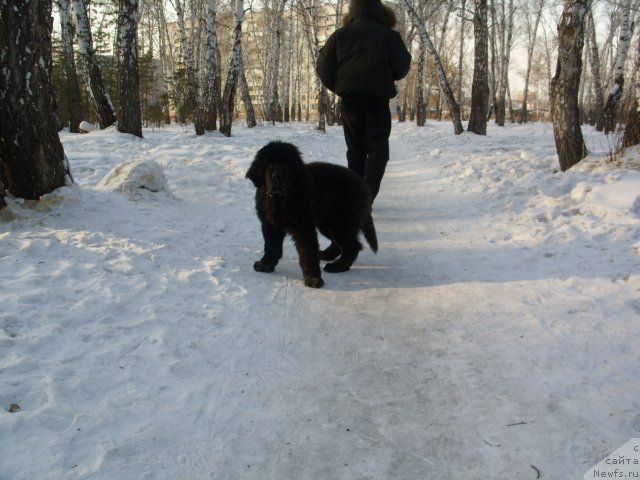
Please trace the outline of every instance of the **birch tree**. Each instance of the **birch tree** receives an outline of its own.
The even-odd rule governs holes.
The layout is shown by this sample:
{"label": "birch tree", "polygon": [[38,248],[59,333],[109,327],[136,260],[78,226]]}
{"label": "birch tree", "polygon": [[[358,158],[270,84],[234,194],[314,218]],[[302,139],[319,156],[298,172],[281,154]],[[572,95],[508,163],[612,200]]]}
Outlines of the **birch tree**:
{"label": "birch tree", "polygon": [[425,90],[426,90],[425,80],[426,72],[426,46],[422,37],[419,37],[418,63],[416,72],[415,93],[415,117],[417,126],[424,126],[426,122],[427,110]]}
{"label": "birch tree", "polygon": [[59,12],[63,50],[69,116],[69,131],[73,133],[80,133],[79,125],[82,120],[83,110],[73,48],[73,35],[71,27],[71,21],[70,9],[68,0],[57,0],[56,4]]}
{"label": "birch tree", "polygon": [[90,88],[90,96],[99,118],[101,128],[105,128],[113,124],[116,120],[116,116],[114,107],[104,85],[103,77],[98,64],[93,44],[93,40],[86,8],[83,0],[71,0],[71,4],[74,17],[75,24],[80,53],[85,63],[88,73],[88,81]]}
{"label": "birch tree", "polygon": [[275,124],[276,121],[282,121],[283,114],[279,96],[279,86],[280,62],[282,39],[284,11],[286,0],[275,0],[273,7],[273,15],[270,23],[272,27],[271,36],[270,60],[267,75],[269,80],[268,103],[268,120]]}
{"label": "birch tree", "polygon": [[286,62],[284,66],[284,73],[285,71],[283,90],[283,122],[290,122],[290,98],[292,83],[292,78],[294,75],[293,56],[294,44],[294,18],[292,14],[290,14],[288,20],[288,30],[286,52],[285,58]]}
{"label": "birch tree", "polygon": [[5,190],[14,196],[29,199],[36,199],[72,181],[67,160],[59,138],[53,110],[54,95],[51,78],[51,43],[52,21],[51,16],[52,0],[0,0],[0,61],[2,68],[0,79],[0,203],[4,204]]}
{"label": "birch tree", "polygon": [[118,125],[118,130],[123,133],[129,133],[142,138],[142,126],[139,87],[139,73],[137,33],[138,11],[138,0],[119,0],[118,35],[120,59],[119,71],[120,83],[120,113]]}
{"label": "birch tree", "polygon": [[[314,66],[316,64],[319,54],[320,48],[318,34],[318,5],[316,0],[300,0],[299,5],[303,14],[305,33],[310,56]],[[318,76],[314,75],[316,82],[316,86],[318,102],[318,124],[317,129],[321,131],[326,131],[326,116],[329,105],[327,89],[322,84]],[[311,95],[307,94],[307,102]],[[309,112],[307,108],[307,116]]]}
{"label": "birch tree", "polygon": [[461,10],[460,19],[460,31],[459,46],[458,67],[457,69],[458,73],[457,96],[459,100],[461,109],[462,110],[464,105],[462,88],[463,86],[463,76],[464,58],[465,36],[467,19],[466,18],[466,0],[461,0],[460,12]]}
{"label": "birch tree", "polygon": [[[426,87],[425,83],[426,71],[426,44],[423,36],[419,36],[418,41],[418,63],[416,72],[415,93],[415,118],[417,126],[424,126],[426,122],[427,112],[427,104],[428,100],[425,94]],[[420,23],[424,25],[424,2],[418,2],[417,13],[420,19]]]}
{"label": "birch tree", "polygon": [[170,0],[176,12],[177,21],[180,34],[180,43],[182,54],[182,59],[184,63],[186,71],[187,93],[188,100],[194,115],[194,125],[196,135],[203,135],[205,130],[201,105],[198,99],[198,83],[196,74],[195,61],[191,43],[188,39],[184,16],[184,10],[181,0]]}
{"label": "birch tree", "polygon": [[526,14],[527,38],[527,63],[525,73],[522,108],[519,120],[519,124],[527,123],[529,119],[528,104],[529,85],[531,73],[534,50],[540,21],[545,3],[545,0],[537,0],[533,14],[533,22],[530,21],[530,16]]}
{"label": "birch tree", "polygon": [[213,131],[217,129],[217,113],[218,109],[221,83],[220,68],[220,53],[217,34],[217,0],[208,0],[206,14],[206,39],[205,62],[205,77],[204,96],[205,100],[204,115],[204,128],[209,131]]}
{"label": "birch tree", "polygon": [[249,88],[244,69],[243,66],[240,71],[240,78],[239,78],[241,90],[241,96],[245,107],[247,126],[249,128],[254,128],[257,124],[255,112],[251,98]]}
{"label": "birch tree", "polygon": [[[635,89],[634,96],[626,121],[622,144],[623,148],[628,148],[628,147],[640,144],[640,75],[635,75]],[[634,68],[636,73],[640,67],[640,40],[637,44],[636,57],[634,64]]]}
{"label": "birch tree", "polygon": [[228,137],[231,136],[231,132],[235,105],[235,96],[242,67],[242,26],[244,18],[244,5],[243,0],[235,0],[234,28],[232,39],[233,44],[232,49],[230,65],[226,81],[222,99],[220,124],[219,131]]}
{"label": "birch tree", "polygon": [[464,132],[460,117],[460,109],[458,104],[454,97],[453,92],[447,77],[439,55],[433,43],[430,38],[425,26],[420,17],[409,0],[402,0],[403,5],[407,11],[419,34],[431,56],[438,76],[441,88],[448,105],[454,127],[454,132],[456,135]]}
{"label": "birch tree", "polygon": [[487,117],[487,111],[489,102],[488,65],[488,11],[487,0],[474,0],[475,5],[474,22],[474,37],[475,47],[473,80],[472,87],[470,116],[468,124],[468,131],[482,135],[486,135]]}
{"label": "birch tree", "polygon": [[592,9],[588,10],[586,28],[589,47],[589,53],[594,96],[593,103],[593,114],[597,131],[603,131],[604,127],[604,99],[602,83],[602,79],[600,71],[600,60],[599,51],[596,39],[595,23],[593,17]]}
{"label": "birch tree", "polygon": [[149,35],[154,39],[148,43],[156,45],[157,59],[159,63],[160,76],[163,84],[161,93],[156,106],[159,112],[159,116],[166,124],[170,123],[170,112],[169,97],[167,81],[173,69],[174,62],[172,49],[167,46],[171,44],[168,32],[164,2],[157,0],[153,1],[143,3],[147,10],[145,18],[148,22]]}
{"label": "birch tree", "polygon": [[505,126],[507,89],[509,84],[509,80],[508,76],[512,45],[513,33],[513,19],[514,11],[513,0],[508,0],[508,7],[505,12],[505,1],[501,0],[501,19],[500,23],[501,27],[500,38],[500,65],[497,93],[496,110],[496,121],[499,126]]}
{"label": "birch tree", "polygon": [[558,56],[555,74],[551,82],[551,110],[556,148],[558,153],[561,170],[565,171],[583,159],[586,155],[586,148],[580,126],[580,116],[578,102],[578,95],[582,66],[582,51],[584,40],[584,20],[589,4],[589,0],[565,0],[564,9],[558,27]]}
{"label": "birch tree", "polygon": [[618,47],[618,51],[614,71],[614,83],[605,105],[604,110],[605,123],[604,132],[606,135],[615,129],[617,107],[623,92],[624,82],[624,68],[626,61],[628,49],[631,38],[629,25],[629,21],[631,9],[631,0],[623,0]]}
{"label": "birch tree", "polygon": [[[442,14],[443,16],[441,22],[440,35],[436,42],[436,52],[443,52],[445,48],[446,38],[449,28],[449,20],[454,8],[454,4],[453,0],[448,0],[445,8]],[[439,89],[437,104],[436,106],[438,114],[438,120],[442,120],[442,89]],[[462,104],[462,98],[458,97],[459,100]],[[443,2],[441,6],[445,5]]]}

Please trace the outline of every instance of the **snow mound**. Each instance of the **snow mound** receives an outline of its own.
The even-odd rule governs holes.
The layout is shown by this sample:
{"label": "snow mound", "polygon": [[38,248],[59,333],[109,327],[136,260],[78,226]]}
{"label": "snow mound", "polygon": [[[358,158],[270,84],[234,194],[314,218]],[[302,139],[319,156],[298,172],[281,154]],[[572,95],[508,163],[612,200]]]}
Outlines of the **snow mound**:
{"label": "snow mound", "polygon": [[113,168],[97,185],[100,188],[117,191],[127,194],[131,200],[140,200],[146,191],[155,193],[162,192],[172,197],[163,169],[160,164],[153,160],[148,160],[132,159],[124,162]]}
{"label": "snow mound", "polygon": [[84,133],[89,133],[95,131],[100,130],[99,126],[97,126],[87,121],[81,121],[79,125],[79,129]]}

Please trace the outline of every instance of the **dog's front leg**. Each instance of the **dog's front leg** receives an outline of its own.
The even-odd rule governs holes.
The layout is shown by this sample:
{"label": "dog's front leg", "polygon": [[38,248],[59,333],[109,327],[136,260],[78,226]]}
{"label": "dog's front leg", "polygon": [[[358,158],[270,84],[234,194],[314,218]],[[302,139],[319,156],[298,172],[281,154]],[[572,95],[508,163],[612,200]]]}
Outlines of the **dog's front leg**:
{"label": "dog's front leg", "polygon": [[272,272],[279,261],[282,257],[283,251],[283,243],[286,232],[282,229],[263,219],[262,224],[262,230],[264,241],[264,254],[261,260],[254,263],[254,270],[260,272]]}
{"label": "dog's front leg", "polygon": [[291,232],[294,240],[299,257],[299,263],[302,270],[305,285],[314,288],[321,288],[324,284],[321,275],[318,240],[315,225],[309,225],[305,227]]}

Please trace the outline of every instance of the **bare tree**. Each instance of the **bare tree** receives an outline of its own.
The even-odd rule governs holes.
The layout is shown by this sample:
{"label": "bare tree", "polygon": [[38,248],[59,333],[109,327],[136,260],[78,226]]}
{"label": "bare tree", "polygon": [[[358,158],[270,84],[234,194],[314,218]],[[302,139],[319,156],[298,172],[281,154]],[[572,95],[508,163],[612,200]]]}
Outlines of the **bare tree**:
{"label": "bare tree", "polygon": [[176,12],[177,19],[180,32],[180,42],[182,53],[183,61],[185,65],[187,78],[187,93],[189,101],[194,113],[194,124],[196,135],[203,135],[205,131],[201,105],[198,99],[198,85],[194,57],[191,44],[188,40],[186,27],[184,17],[184,10],[181,0],[170,0]]}
{"label": "bare tree", "polygon": [[248,83],[245,74],[244,68],[241,69],[240,80],[241,94],[243,102],[245,106],[246,115],[247,119],[247,128],[254,128],[257,124],[255,112],[250,95]]}
{"label": "bare tree", "polygon": [[487,17],[488,13],[487,0],[474,0],[475,5],[474,22],[475,54],[474,52],[474,68],[472,88],[470,117],[468,125],[468,131],[482,135],[486,135],[487,117],[487,112],[489,100],[488,67],[488,32]]}
{"label": "bare tree", "polygon": [[586,29],[589,47],[589,53],[591,69],[591,75],[593,83],[593,90],[594,96],[592,113],[594,117],[596,129],[598,131],[603,131],[604,127],[604,99],[602,83],[602,79],[600,71],[600,59],[598,47],[596,39],[595,22],[594,22],[592,10],[590,9],[587,15],[586,25]]}
{"label": "bare tree", "polygon": [[467,19],[466,18],[466,0],[461,0],[460,13],[460,32],[459,45],[458,68],[457,67],[458,74],[457,95],[460,105],[462,116],[462,111],[464,104],[462,86],[463,88],[463,78],[464,56],[465,36]]}
{"label": "bare tree", "polygon": [[120,87],[120,115],[118,125],[118,130],[123,133],[129,133],[142,138],[142,126],[140,102],[139,87],[137,28],[138,0],[119,0],[120,13],[118,19],[118,30],[120,61],[119,67]]}
{"label": "bare tree", "polygon": [[222,105],[219,131],[223,133],[227,137],[231,136],[231,131],[235,106],[235,96],[238,82],[242,69],[242,26],[244,18],[244,5],[243,0],[235,0],[234,28],[233,33],[233,44],[230,65],[222,99]]}
{"label": "bare tree", "polygon": [[[425,83],[426,71],[426,44],[423,36],[419,36],[418,41],[418,63],[416,71],[415,94],[415,99],[414,103],[416,126],[425,126],[427,115],[427,107],[428,99],[425,91],[427,88]],[[421,23],[424,23],[424,2],[419,2],[417,8],[417,12]]]}
{"label": "bare tree", "polygon": [[[305,35],[311,59],[315,66],[319,55],[320,48],[318,30],[318,12],[319,6],[317,0],[299,0],[299,4],[303,16],[304,22]],[[317,129],[321,131],[326,131],[326,123],[327,111],[329,107],[328,95],[327,90],[322,83],[317,75],[315,74],[318,99],[318,125]],[[309,101],[309,93],[306,100]],[[309,113],[307,108],[307,115]]]}
{"label": "bare tree", "polygon": [[565,171],[583,159],[586,155],[586,148],[580,126],[580,116],[578,104],[578,93],[582,67],[582,51],[584,40],[584,20],[589,4],[589,0],[565,0],[564,9],[558,28],[558,56],[556,72],[551,82],[551,109],[556,147],[558,153],[561,170]]}
{"label": "bare tree", "polygon": [[[440,21],[439,19],[440,31],[438,36],[436,39],[436,50],[439,54],[444,51],[446,38],[449,28],[449,19],[454,9],[453,0],[447,0],[447,2],[439,2],[439,7]],[[439,121],[442,119],[442,88],[439,88],[436,106]],[[427,91],[431,91],[430,85]],[[457,98],[462,101],[460,97]],[[429,103],[427,98],[427,105]]]}
{"label": "bare tree", "polygon": [[290,99],[292,88],[292,78],[294,75],[293,56],[294,46],[294,17],[290,13],[288,21],[288,31],[286,49],[284,71],[285,71],[283,89],[283,122],[289,122],[291,117],[290,114]]}
{"label": "bare tree", "polygon": [[159,65],[158,70],[161,87],[157,93],[156,105],[158,117],[165,123],[170,123],[170,107],[167,81],[170,77],[173,70],[174,60],[173,50],[169,47],[170,43],[170,36],[165,14],[165,4],[163,0],[146,0],[141,4],[145,9],[146,13],[141,19],[146,27],[148,33],[150,49],[155,45],[154,51],[157,55],[157,60]]}
{"label": "bare tree", "polygon": [[219,63],[220,53],[217,35],[217,0],[208,0],[206,15],[206,27],[205,74],[204,97],[205,101],[204,114],[204,128],[209,131],[213,131],[217,129],[217,115],[221,84],[220,65]]}
{"label": "bare tree", "polygon": [[440,86],[448,104],[454,129],[456,135],[462,133],[464,130],[461,123],[459,106],[454,97],[453,92],[448,80],[439,55],[427,32],[426,28],[419,15],[409,0],[402,0],[402,3],[412,20],[427,48],[432,58],[440,82]]}
{"label": "bare tree", "polygon": [[508,7],[505,12],[505,1],[501,0],[500,40],[500,66],[497,91],[496,112],[496,121],[499,126],[505,126],[506,108],[506,102],[508,83],[508,77],[513,37],[513,19],[514,11],[513,0],[508,0]]}
{"label": "bare tree", "polygon": [[426,50],[424,41],[419,37],[418,64],[416,71],[415,94],[415,98],[414,105],[416,125],[419,126],[424,126],[426,122],[427,112],[427,95],[425,91],[427,88],[425,83],[426,69]]}
{"label": "bare tree", "polygon": [[269,87],[268,96],[268,120],[274,123],[277,121],[281,122],[283,119],[283,114],[279,96],[279,85],[281,46],[282,45],[284,9],[286,4],[286,0],[275,0],[273,7],[273,14],[271,22],[272,27],[271,44],[270,53],[271,51],[269,66],[267,73]]}
{"label": "bare tree", "polygon": [[626,61],[629,44],[631,39],[629,22],[631,7],[631,0],[624,0],[622,7],[622,13],[618,46],[618,51],[614,71],[614,84],[608,97],[604,108],[605,122],[604,134],[607,134],[615,129],[617,107],[623,92],[624,82],[624,66]]}
{"label": "bare tree", "polygon": [[116,115],[113,105],[104,85],[102,75],[97,60],[93,44],[93,40],[87,13],[83,0],[71,0],[72,10],[73,11],[80,53],[87,67],[90,87],[91,98],[100,120],[100,124],[101,128],[105,128],[113,124],[116,120]]}
{"label": "bare tree", "polygon": [[640,67],[640,41],[637,42],[636,58],[634,63],[635,79],[635,88],[634,97],[630,107],[626,121],[622,145],[624,149],[631,146],[640,144],[640,75],[637,75],[637,72]]}
{"label": "bare tree", "polygon": [[69,131],[73,133],[80,133],[79,125],[82,120],[82,104],[73,48],[73,36],[71,28],[71,21],[70,9],[68,0],[57,0],[56,4],[58,8],[60,19],[66,81],[68,105],[69,117]]}
{"label": "bare tree", "polygon": [[52,21],[51,16],[52,0],[0,0],[0,60],[3,72],[0,79],[0,203],[4,204],[5,189],[14,196],[30,199],[36,199],[72,181],[68,163],[59,139],[53,110],[54,94],[51,79],[51,41]]}
{"label": "bare tree", "polygon": [[537,0],[533,14],[533,22],[530,21],[531,19],[529,15],[525,15],[526,19],[525,18],[527,29],[527,64],[525,73],[522,108],[520,116],[519,123],[528,123],[528,102],[529,86],[532,64],[534,49],[536,43],[536,39],[540,21],[546,0]]}

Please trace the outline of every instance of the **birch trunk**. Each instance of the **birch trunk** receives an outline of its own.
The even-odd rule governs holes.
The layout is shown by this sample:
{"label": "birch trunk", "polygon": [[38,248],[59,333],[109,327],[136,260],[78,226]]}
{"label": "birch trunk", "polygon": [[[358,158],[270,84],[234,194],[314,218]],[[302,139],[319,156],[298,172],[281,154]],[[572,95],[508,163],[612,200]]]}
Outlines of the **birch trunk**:
{"label": "birch trunk", "polygon": [[[301,0],[300,3],[304,13],[305,25],[305,32],[310,53],[312,65],[316,64],[320,49],[318,35],[318,6],[316,0],[311,0],[310,4],[307,0]],[[315,75],[318,100],[318,124],[317,129],[322,132],[326,132],[326,119],[328,104],[328,94],[326,89],[322,84],[318,76]],[[307,102],[309,102],[310,95],[307,93]],[[307,119],[308,121],[309,110],[307,107]]]}
{"label": "birch trunk", "polygon": [[123,133],[129,133],[142,138],[142,127],[139,86],[137,32],[138,14],[138,0],[120,0],[120,14],[118,20],[119,47],[121,56],[119,69],[120,85],[120,118],[118,124],[118,130]]}
{"label": "birch trunk", "polygon": [[498,30],[495,5],[494,4],[494,0],[491,0],[491,4],[489,11],[491,15],[491,22],[490,20],[491,29],[488,28],[489,45],[491,56],[491,61],[489,65],[488,79],[490,92],[489,97],[490,106],[487,115],[487,121],[491,118],[492,112],[494,115],[497,110],[496,106],[497,100],[497,96],[496,71],[499,66],[500,58],[497,53],[496,38],[498,35]]}
{"label": "birch trunk", "polygon": [[244,17],[244,5],[243,0],[235,0],[235,6],[233,40],[232,52],[229,70],[222,99],[222,107],[219,131],[230,138],[232,126],[235,104],[235,96],[238,82],[242,66],[242,25]]}
{"label": "birch trunk", "polygon": [[499,84],[499,89],[497,97],[497,102],[496,121],[499,126],[505,126],[508,80],[508,75],[512,43],[513,29],[513,17],[514,11],[513,4],[513,0],[509,0],[508,9],[506,14],[504,10],[504,2],[502,2],[502,25],[504,30],[501,36],[502,40],[501,45],[500,79]]}
{"label": "birch trunk", "polygon": [[424,24],[415,10],[409,0],[402,0],[403,5],[409,14],[420,35],[433,59],[440,83],[440,86],[448,104],[454,127],[454,132],[456,135],[462,133],[464,130],[461,123],[459,106],[455,99],[439,55],[434,46],[429,36]]}
{"label": "birch trunk", "polygon": [[269,78],[270,78],[269,106],[268,111],[269,119],[274,125],[276,121],[282,122],[282,107],[280,103],[279,92],[279,86],[280,62],[282,38],[282,33],[284,10],[286,0],[278,0],[273,21],[274,34],[271,55]]}
{"label": "birch trunk", "polygon": [[[448,29],[448,25],[451,14],[453,11],[453,0],[448,0],[446,7],[443,13],[443,18],[439,37],[436,42],[436,51],[440,53],[444,51],[444,47]],[[438,92],[438,96],[436,102],[436,108],[438,121],[441,121],[443,112],[442,89],[440,88]],[[428,95],[430,95],[430,87],[427,93],[427,97],[425,107],[425,119],[427,118],[429,101]],[[461,96],[458,96],[459,101],[462,102]]]}
{"label": "birch trunk", "polygon": [[586,31],[589,39],[591,66],[591,74],[593,82],[593,88],[594,98],[593,103],[594,107],[593,112],[597,131],[603,131],[604,127],[604,98],[602,84],[602,79],[600,71],[600,60],[598,46],[596,40],[595,24],[591,10],[590,10],[587,17]]}
{"label": "birch trunk", "polygon": [[52,0],[0,0],[0,62],[4,71],[0,78],[0,204],[4,204],[5,190],[19,198],[36,199],[72,181],[67,160],[59,138],[53,110],[54,95],[51,79],[51,41],[52,23],[51,14]]}
{"label": "birch trunk", "polygon": [[186,27],[184,17],[184,11],[182,5],[181,0],[171,0],[175,9],[177,18],[178,25],[180,32],[180,43],[183,61],[185,65],[187,77],[187,92],[188,100],[192,109],[194,117],[194,124],[196,135],[203,135],[205,131],[201,106],[198,100],[198,86],[192,49],[187,37]]}
{"label": "birch trunk", "polygon": [[217,0],[208,0],[206,15],[206,28],[205,77],[204,96],[205,100],[204,113],[204,128],[208,131],[215,131],[217,128],[217,115],[221,85],[219,60],[220,56],[217,34]]}
{"label": "birch trunk", "polygon": [[474,40],[475,44],[474,63],[470,116],[468,124],[468,131],[482,135],[486,135],[487,119],[487,111],[489,102],[488,65],[488,30],[487,17],[488,11],[487,4],[487,0],[475,0],[474,29]]}
{"label": "birch trunk", "polygon": [[537,32],[545,3],[545,0],[539,0],[535,14],[533,25],[528,34],[527,63],[524,82],[523,99],[521,114],[519,120],[520,124],[529,122],[528,101],[529,86],[532,64],[533,54],[536,41]]}
{"label": "birch trunk", "polygon": [[461,12],[460,39],[459,46],[458,69],[458,74],[457,97],[459,99],[461,111],[461,116],[464,116],[462,111],[464,103],[463,98],[462,87],[464,59],[463,60],[464,52],[465,35],[466,25],[466,20],[465,16],[466,10],[466,0],[461,0]]}
{"label": "birch trunk", "polygon": [[105,88],[93,45],[92,35],[86,10],[83,0],[71,0],[71,4],[75,22],[76,29],[76,33],[79,43],[79,51],[86,65],[88,72],[91,98],[100,120],[100,124],[101,128],[105,128],[113,124],[116,120],[116,116],[114,108],[110,98]]}
{"label": "birch trunk", "polygon": [[[635,88],[634,97],[626,121],[622,146],[625,148],[640,144],[640,75],[635,75]],[[640,40],[637,45],[636,56],[634,66],[636,73],[640,67]]]}
{"label": "birch trunk", "polygon": [[620,27],[620,32],[618,46],[618,52],[614,72],[614,84],[605,104],[604,111],[605,122],[604,133],[607,134],[615,130],[616,120],[616,113],[619,102],[623,92],[624,82],[624,68],[626,61],[628,49],[631,38],[629,26],[629,22],[631,6],[631,0],[624,0],[622,7],[622,17]]}
{"label": "birch trunk", "polygon": [[290,122],[290,103],[291,87],[293,72],[292,64],[293,56],[293,15],[289,15],[287,42],[284,70],[285,72],[283,90],[283,122]]}
{"label": "birch trunk", "polygon": [[79,82],[78,80],[73,49],[73,44],[70,9],[68,0],[57,0],[56,4],[58,8],[60,17],[62,44],[63,44],[64,60],[68,101],[68,108],[70,120],[69,131],[73,133],[80,133],[79,125],[82,120],[83,113]]}
{"label": "birch trunk", "polygon": [[551,110],[556,148],[558,153],[561,170],[565,171],[576,164],[586,156],[586,148],[580,126],[580,118],[578,102],[578,93],[582,67],[582,51],[584,40],[584,20],[589,0],[565,0],[564,10],[558,26],[558,56],[556,72],[551,82],[550,96],[551,104]]}
{"label": "birch trunk", "polygon": [[241,95],[245,107],[247,126],[249,128],[254,128],[257,124],[255,112],[251,98],[249,88],[244,69],[242,66],[239,81],[240,79]]}
{"label": "birch trunk", "polygon": [[416,75],[416,90],[415,101],[416,123],[417,126],[425,126],[426,121],[427,112],[426,114],[427,107],[425,99],[425,92],[426,48],[422,37],[420,37],[419,44],[418,65]]}

